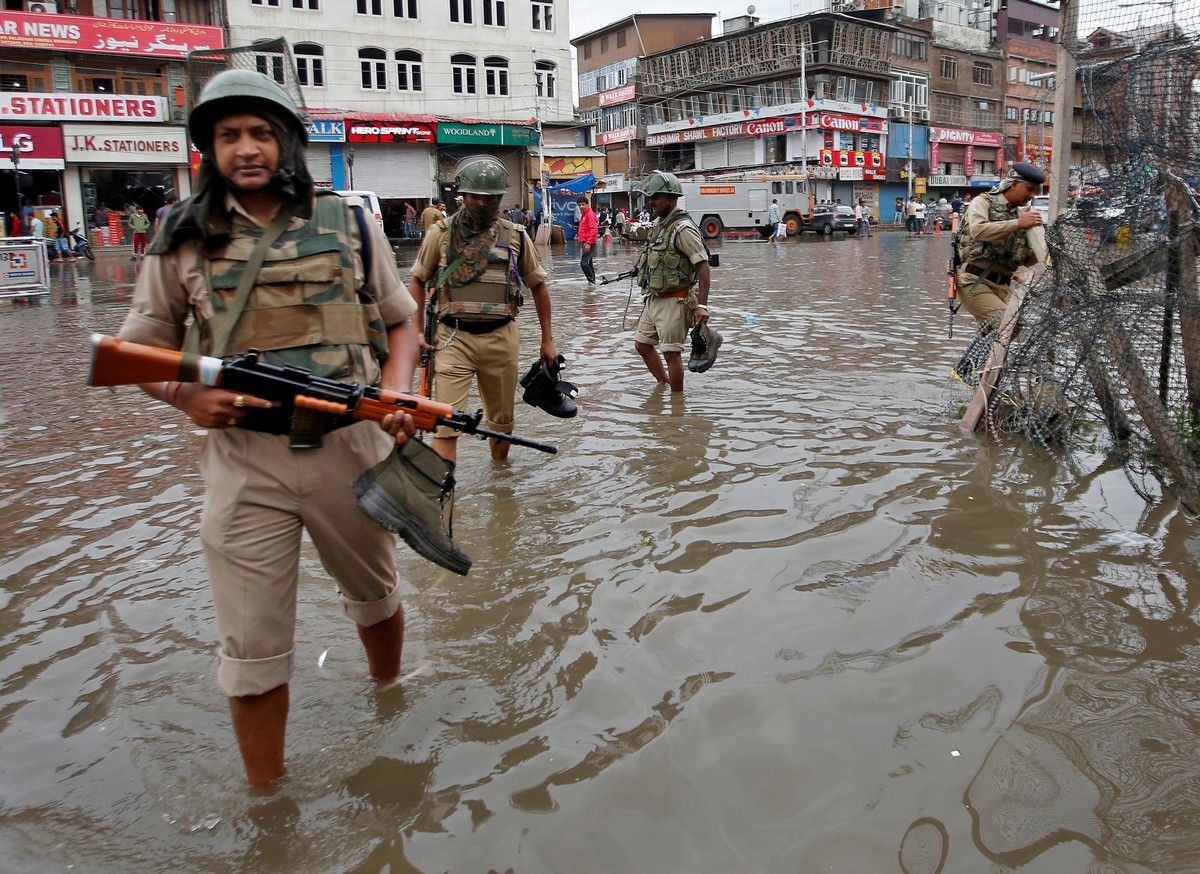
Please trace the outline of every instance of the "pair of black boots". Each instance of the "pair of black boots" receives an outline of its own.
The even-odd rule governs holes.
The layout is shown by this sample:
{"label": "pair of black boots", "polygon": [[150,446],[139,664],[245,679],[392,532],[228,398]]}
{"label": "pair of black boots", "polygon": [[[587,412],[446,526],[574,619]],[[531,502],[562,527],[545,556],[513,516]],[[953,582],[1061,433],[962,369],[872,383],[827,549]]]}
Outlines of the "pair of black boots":
{"label": "pair of black boots", "polygon": [[560,370],[566,359],[560,355],[555,363],[550,368],[540,358],[534,362],[529,370],[520,380],[520,385],[524,388],[523,399],[525,403],[539,408],[556,417],[563,418],[571,418],[577,414],[577,407],[573,400],[578,392],[577,387],[570,383],[559,379]]}

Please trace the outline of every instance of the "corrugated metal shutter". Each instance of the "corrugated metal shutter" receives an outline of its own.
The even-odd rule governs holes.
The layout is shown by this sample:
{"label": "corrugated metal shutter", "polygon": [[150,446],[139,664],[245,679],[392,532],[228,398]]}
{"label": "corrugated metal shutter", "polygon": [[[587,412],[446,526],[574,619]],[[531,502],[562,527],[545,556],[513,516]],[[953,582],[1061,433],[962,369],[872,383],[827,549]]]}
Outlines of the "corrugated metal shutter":
{"label": "corrugated metal shutter", "polygon": [[703,170],[722,168],[728,166],[727,157],[727,140],[722,139],[714,141],[697,143],[695,149],[695,159],[696,169]]}
{"label": "corrugated metal shutter", "polygon": [[382,199],[401,198],[427,199],[434,195],[434,164],[432,147],[426,146],[391,144],[356,144],[353,171],[353,189],[373,191]]}
{"label": "corrugated metal shutter", "polygon": [[309,172],[317,188],[333,189],[333,175],[330,148],[328,144],[312,144],[308,147],[306,155]]}
{"label": "corrugated metal shutter", "polygon": [[728,166],[732,167],[747,166],[758,163],[756,156],[756,139],[751,137],[736,137],[729,140],[728,159]]}

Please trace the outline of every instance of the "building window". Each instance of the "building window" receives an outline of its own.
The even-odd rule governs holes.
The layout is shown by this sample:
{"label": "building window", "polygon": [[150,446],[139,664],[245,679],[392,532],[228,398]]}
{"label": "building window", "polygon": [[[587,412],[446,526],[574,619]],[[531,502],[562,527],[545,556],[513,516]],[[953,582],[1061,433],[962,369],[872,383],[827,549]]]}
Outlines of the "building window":
{"label": "building window", "polygon": [[396,18],[405,18],[414,20],[418,18],[417,0],[393,0],[393,13]]}
{"label": "building window", "polygon": [[953,80],[957,79],[957,58],[950,55],[942,55],[940,65],[942,79]]}
{"label": "building window", "polygon": [[366,48],[359,50],[358,55],[360,60],[361,88],[369,90],[387,90],[386,73],[386,54],[382,49]]}
{"label": "building window", "polygon": [[450,0],[450,21],[454,23],[473,24],[473,0]]}
{"label": "building window", "polygon": [[589,42],[584,45],[584,59],[590,59],[592,55],[592,51],[593,43]]}
{"label": "building window", "polygon": [[602,55],[608,53],[609,49],[609,37],[605,36],[601,38],[600,51]]}
{"label": "building window", "polygon": [[[279,0],[251,0],[251,5],[279,8]],[[112,14],[111,10],[114,5],[123,6],[133,5],[130,3],[124,3],[118,2],[117,4],[109,3],[111,17],[119,17]],[[128,17],[126,16],[118,16],[121,17]]]}
{"label": "building window", "polygon": [[506,27],[506,19],[505,0],[482,0],[483,6],[483,23],[487,26]]}
{"label": "building window", "polygon": [[[553,31],[553,0],[533,0],[532,5],[532,30]],[[590,46],[589,50],[585,57],[590,56]]]}
{"label": "building window", "polygon": [[315,11],[319,11],[320,7],[319,0],[292,0],[292,7],[295,9]]}
{"label": "building window", "polygon": [[255,58],[257,71],[280,84],[284,84],[284,78],[283,55],[256,55]]}
{"label": "building window", "polygon": [[616,45],[618,49],[626,47],[627,39],[626,30],[619,31],[616,36]]}
{"label": "building window", "polygon": [[895,55],[917,60],[924,60],[926,55],[926,44],[924,38],[904,33],[898,33],[894,35],[892,52]]}
{"label": "building window", "polygon": [[961,99],[947,95],[935,94],[934,99],[934,120],[936,124],[947,126],[964,126]]}
{"label": "building window", "polygon": [[977,101],[974,107],[975,111],[973,120],[976,127],[983,129],[992,129],[998,126],[998,106],[996,103],[987,101]]}
{"label": "building window", "polygon": [[556,66],[552,62],[544,61],[537,61],[535,65],[536,89],[538,97],[554,98],[556,89]]}
{"label": "building window", "polygon": [[507,60],[500,57],[489,57],[484,60],[486,94],[490,96],[509,96],[509,73]]}
{"label": "building window", "polygon": [[357,13],[365,15],[382,16],[382,0],[357,0]]}
{"label": "building window", "polygon": [[990,87],[993,83],[993,69],[990,64],[975,62],[972,67],[972,82],[976,85]]}
{"label": "building window", "polygon": [[[74,66],[72,70],[74,78],[76,90],[86,93],[98,93],[161,96],[165,94],[166,80],[163,68],[84,66]],[[9,63],[4,65],[7,70],[16,68],[14,64]],[[34,91],[45,90],[35,86]]]}
{"label": "building window", "polygon": [[453,93],[458,94],[469,94],[473,95],[477,93],[476,74],[476,59],[468,54],[456,54],[451,57]]}
{"label": "building window", "polygon": [[419,92],[423,90],[422,75],[422,56],[419,52],[412,50],[400,50],[395,52],[395,58],[397,66],[398,90],[407,91]]}
{"label": "building window", "polygon": [[308,43],[299,43],[294,46],[294,50],[297,72],[297,79],[302,86],[315,87],[324,87],[324,68],[323,49],[320,45]]}
{"label": "building window", "polygon": [[1013,106],[1005,106],[1005,120],[1011,122],[1015,122],[1019,121],[1019,111],[1017,107]]}

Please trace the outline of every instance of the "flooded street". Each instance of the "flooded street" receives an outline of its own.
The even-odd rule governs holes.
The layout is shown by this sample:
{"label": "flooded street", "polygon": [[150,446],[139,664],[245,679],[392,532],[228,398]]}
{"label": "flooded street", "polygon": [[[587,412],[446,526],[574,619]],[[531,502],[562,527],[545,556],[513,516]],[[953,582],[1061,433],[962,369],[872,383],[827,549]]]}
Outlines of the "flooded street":
{"label": "flooded street", "polygon": [[[881,233],[867,240],[724,241],[713,276],[712,323],[725,340],[714,368],[688,377],[683,400],[655,386],[631,346],[638,307],[626,281],[588,288],[573,249],[555,250],[550,281],[557,344],[580,391],[578,418],[559,421],[518,401],[516,432],[559,445],[553,457],[514,446],[508,466],[493,465],[482,442],[461,441],[455,538],[475,562],[469,577],[450,575],[400,546],[407,629],[403,688],[373,689],[357,638],[311,545],[304,552],[286,778],[269,791],[247,791],[225,701],[215,685],[215,627],[198,534],[202,489],[195,463],[204,432],[132,387],[111,391],[84,387],[89,332],[115,333],[128,306],[135,268],[117,257],[60,266],[49,298],[0,306],[0,872],[156,872],[772,872],[1105,874],[1200,871],[1200,627],[1197,623],[1199,531],[1171,499],[1148,506],[1115,464],[1098,454],[1055,455],[1015,439],[998,445],[959,432],[956,410],[968,397],[948,376],[971,332],[964,313],[946,338],[945,238]],[[613,275],[631,266],[634,250],[614,243],[596,256],[597,273]],[[532,305],[523,313],[525,367],[537,352]]]}

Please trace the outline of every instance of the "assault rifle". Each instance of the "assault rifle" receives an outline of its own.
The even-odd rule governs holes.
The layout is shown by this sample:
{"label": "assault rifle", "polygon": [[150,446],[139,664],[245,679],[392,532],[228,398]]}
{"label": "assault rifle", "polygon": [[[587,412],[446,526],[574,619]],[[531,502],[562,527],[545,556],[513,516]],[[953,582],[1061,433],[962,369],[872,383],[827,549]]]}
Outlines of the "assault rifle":
{"label": "assault rifle", "polygon": [[637,268],[632,268],[628,270],[611,277],[601,275],[601,279],[598,285],[602,286],[628,278],[633,277],[637,275]]}
{"label": "assault rifle", "polygon": [[164,381],[195,382],[301,408],[377,421],[395,412],[409,412],[419,430],[431,431],[439,425],[479,437],[496,439],[555,455],[556,445],[481,428],[482,410],[472,415],[424,397],[320,377],[303,368],[264,361],[257,349],[225,359],[195,355],[93,334],[91,363],[86,384],[93,386],[112,386]]}
{"label": "assault rifle", "polygon": [[426,399],[432,397],[434,370],[433,352],[432,348],[436,335],[436,308],[435,303],[436,289],[431,289],[427,292],[424,314],[423,333],[425,342],[429,347],[421,349],[419,361],[419,394]]}

